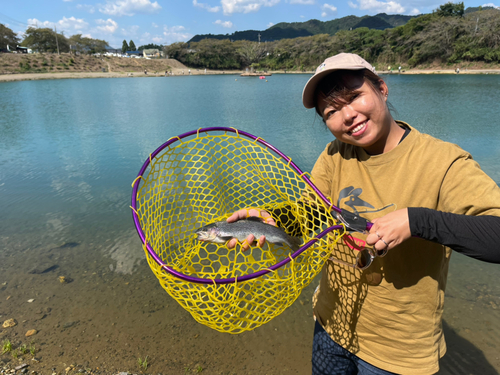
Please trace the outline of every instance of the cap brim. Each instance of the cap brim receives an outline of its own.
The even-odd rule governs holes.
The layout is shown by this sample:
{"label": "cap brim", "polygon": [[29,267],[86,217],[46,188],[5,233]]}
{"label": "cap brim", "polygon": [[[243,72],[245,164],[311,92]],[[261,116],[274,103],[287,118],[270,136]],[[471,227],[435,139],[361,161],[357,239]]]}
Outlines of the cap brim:
{"label": "cap brim", "polygon": [[303,104],[306,108],[310,109],[315,107],[316,101],[315,94],[318,83],[326,76],[335,71],[340,70],[359,70],[366,69],[366,66],[354,67],[351,66],[347,68],[345,67],[340,67],[332,69],[326,69],[312,76],[305,85],[303,90],[302,97]]}

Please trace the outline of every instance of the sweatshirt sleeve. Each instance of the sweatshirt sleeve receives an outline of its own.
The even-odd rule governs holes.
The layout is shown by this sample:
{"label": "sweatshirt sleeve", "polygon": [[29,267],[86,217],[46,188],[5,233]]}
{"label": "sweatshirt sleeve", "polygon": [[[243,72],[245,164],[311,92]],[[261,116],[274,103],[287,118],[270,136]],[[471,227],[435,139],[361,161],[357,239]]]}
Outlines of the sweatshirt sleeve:
{"label": "sweatshirt sleeve", "polygon": [[480,260],[492,263],[500,263],[500,217],[488,215],[473,216],[449,213],[425,208],[421,208],[409,207],[408,211],[411,234],[418,237],[441,244],[465,255]]}

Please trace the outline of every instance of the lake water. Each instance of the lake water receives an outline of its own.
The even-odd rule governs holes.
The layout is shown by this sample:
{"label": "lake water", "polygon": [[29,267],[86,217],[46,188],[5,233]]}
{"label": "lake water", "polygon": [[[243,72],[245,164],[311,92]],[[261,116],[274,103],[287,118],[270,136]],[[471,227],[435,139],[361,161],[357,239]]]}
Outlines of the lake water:
{"label": "lake water", "polygon": [[[0,322],[14,317],[18,325],[0,330],[0,341],[9,340],[16,346],[34,342],[38,363],[26,354],[19,356],[34,369],[90,368],[103,373],[122,371],[139,371],[138,358],[148,357],[148,373],[174,374],[203,372],[209,374],[309,374],[313,324],[309,299],[317,282],[304,290],[298,301],[273,321],[253,331],[237,335],[221,334],[195,322],[160,286],[148,266],[132,221],[130,207],[131,184],[148,155],[172,136],[201,127],[218,126],[234,127],[262,137],[288,155],[304,170],[309,171],[326,143],[333,138],[311,110],[304,109],[301,103],[301,91],[309,75],[272,75],[265,80],[235,76],[201,76],[29,81],[0,83]],[[395,118],[408,122],[421,131],[457,144],[471,153],[495,182],[500,183],[500,75],[390,75],[385,77],[390,90],[389,100],[397,111]],[[440,374],[497,374],[500,370],[500,267],[454,254],[451,262],[444,320],[448,352],[442,361]],[[0,356],[9,365],[18,364],[18,360],[8,353]],[[37,335],[26,338],[25,332],[36,328]],[[69,283],[59,282],[62,275]]]}

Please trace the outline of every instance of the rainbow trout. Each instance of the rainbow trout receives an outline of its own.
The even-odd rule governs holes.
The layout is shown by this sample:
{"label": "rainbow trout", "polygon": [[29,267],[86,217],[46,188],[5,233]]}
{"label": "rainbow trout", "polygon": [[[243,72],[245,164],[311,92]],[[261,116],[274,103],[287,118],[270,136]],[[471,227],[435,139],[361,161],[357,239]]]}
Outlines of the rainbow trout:
{"label": "rainbow trout", "polygon": [[251,233],[258,240],[263,234],[267,241],[274,244],[286,244],[294,251],[298,250],[302,242],[301,238],[288,235],[283,229],[264,222],[259,217],[247,217],[249,218],[230,223],[225,221],[221,221],[209,224],[195,231],[199,241],[218,243],[222,244],[233,238],[237,238],[239,242],[243,242]]}

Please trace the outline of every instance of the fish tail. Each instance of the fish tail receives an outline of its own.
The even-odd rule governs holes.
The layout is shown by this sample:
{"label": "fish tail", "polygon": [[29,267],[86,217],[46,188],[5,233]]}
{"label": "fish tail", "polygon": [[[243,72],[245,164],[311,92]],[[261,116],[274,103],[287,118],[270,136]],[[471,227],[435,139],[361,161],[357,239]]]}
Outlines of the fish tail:
{"label": "fish tail", "polygon": [[294,252],[298,250],[300,247],[302,243],[302,238],[300,237],[295,237],[289,236],[289,245]]}

